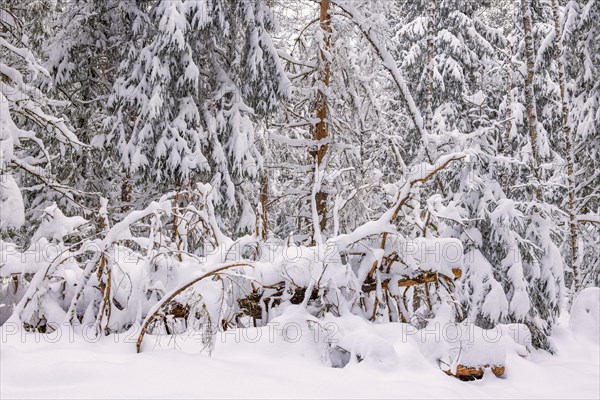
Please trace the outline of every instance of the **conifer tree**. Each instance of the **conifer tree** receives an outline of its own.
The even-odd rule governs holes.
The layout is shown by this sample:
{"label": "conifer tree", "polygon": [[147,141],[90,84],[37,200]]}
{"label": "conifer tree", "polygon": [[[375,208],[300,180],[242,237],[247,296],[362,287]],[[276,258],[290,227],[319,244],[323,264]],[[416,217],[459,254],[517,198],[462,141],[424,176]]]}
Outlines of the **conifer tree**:
{"label": "conifer tree", "polygon": [[286,80],[269,32],[274,28],[273,15],[264,2],[223,0],[210,2],[156,1],[149,6],[147,16],[139,26],[139,40],[131,40],[108,102],[111,115],[105,122],[107,132],[101,137],[102,143],[117,148],[122,167],[134,186],[145,185],[147,194],[180,189],[194,182],[209,181],[215,189],[215,202],[224,223],[231,230],[248,231],[254,229],[255,217],[251,216],[255,204],[254,185],[249,185],[250,191],[243,190],[256,177],[262,165],[262,158],[257,149],[254,124],[257,119],[273,111],[279,98],[287,96]]}

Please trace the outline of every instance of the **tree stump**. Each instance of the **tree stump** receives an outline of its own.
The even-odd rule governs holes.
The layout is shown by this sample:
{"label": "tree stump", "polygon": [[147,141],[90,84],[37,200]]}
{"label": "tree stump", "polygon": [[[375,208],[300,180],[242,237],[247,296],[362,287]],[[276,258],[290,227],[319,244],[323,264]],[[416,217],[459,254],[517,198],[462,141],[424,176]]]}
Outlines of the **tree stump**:
{"label": "tree stump", "polygon": [[450,369],[443,371],[448,375],[453,376],[463,381],[471,381],[482,378],[484,374],[484,370],[483,367],[469,367],[462,365],[458,365],[454,374]]}
{"label": "tree stump", "polygon": [[483,377],[485,368],[491,368],[492,373],[499,378],[503,376],[505,372],[505,366],[501,365],[491,365],[493,366],[486,365],[478,367],[473,367],[461,365],[458,365],[454,374],[450,369],[443,370],[447,375],[456,377],[462,381],[471,381],[480,379]]}

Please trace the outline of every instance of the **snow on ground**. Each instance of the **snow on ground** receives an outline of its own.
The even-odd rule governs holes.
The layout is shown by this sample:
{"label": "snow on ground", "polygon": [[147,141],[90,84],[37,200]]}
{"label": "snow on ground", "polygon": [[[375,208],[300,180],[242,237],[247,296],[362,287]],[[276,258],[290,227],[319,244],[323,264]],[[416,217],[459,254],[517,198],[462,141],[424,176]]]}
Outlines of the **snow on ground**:
{"label": "snow on ground", "polygon": [[555,331],[553,341],[557,351],[555,356],[534,351],[526,359],[509,352],[506,357],[507,372],[502,380],[488,372],[480,381],[462,382],[446,375],[424,357],[417,340],[402,333],[402,324],[387,324],[371,325],[370,333],[354,323],[364,339],[347,336],[342,340],[354,342],[359,349],[366,344],[365,353],[378,355],[360,363],[351,361],[345,368],[331,368],[323,359],[322,349],[306,331],[301,337],[295,332],[289,332],[286,339],[269,327],[240,330],[218,337],[211,356],[201,353],[201,341],[196,337],[181,337],[175,340],[164,340],[159,344],[147,336],[143,353],[135,354],[135,335],[126,334],[101,339],[92,343],[77,335],[51,335],[47,337],[19,332],[9,323],[1,328],[2,339],[0,350],[0,398],[308,398],[323,397],[346,398],[559,398],[600,399],[600,344],[568,330],[568,316],[564,316]]}

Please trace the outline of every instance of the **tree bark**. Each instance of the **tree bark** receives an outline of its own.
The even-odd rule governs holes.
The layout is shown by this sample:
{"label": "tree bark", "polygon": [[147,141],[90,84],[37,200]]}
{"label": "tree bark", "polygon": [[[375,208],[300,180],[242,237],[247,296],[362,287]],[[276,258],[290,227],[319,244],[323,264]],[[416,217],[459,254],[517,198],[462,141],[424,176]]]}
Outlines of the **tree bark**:
{"label": "tree bark", "polygon": [[260,204],[261,208],[259,211],[260,215],[259,217],[261,221],[259,234],[263,241],[267,239],[268,226],[267,211],[268,200],[269,182],[267,172],[263,166],[260,177]]}
{"label": "tree bark", "polygon": [[180,185],[177,185],[178,190],[175,194],[172,210],[173,212],[173,242],[174,242],[178,252],[177,252],[176,256],[179,262],[183,261],[182,251],[183,249],[183,239],[181,233],[179,229],[181,223],[178,216],[179,212],[180,191]]}
{"label": "tree bark", "polygon": [[571,252],[570,265],[573,272],[574,288],[575,293],[579,290],[578,267],[577,268],[578,243],[577,226],[575,204],[574,162],[572,139],[572,134],[569,122],[569,116],[570,110],[565,85],[565,72],[563,60],[564,50],[561,40],[561,33],[560,16],[557,0],[552,0],[552,9],[554,22],[556,51],[555,54],[559,77],[559,82],[562,111],[562,127],[565,139],[566,147],[568,203]]}
{"label": "tree bark", "polygon": [[[315,106],[316,116],[318,120],[314,130],[313,139],[320,142],[316,151],[312,154],[316,161],[316,169],[324,168],[323,162],[328,151],[328,144],[325,143],[329,136],[328,113],[327,100],[325,91],[329,87],[330,81],[330,68],[329,51],[331,47],[331,35],[332,31],[330,9],[330,0],[321,0],[320,5],[320,26],[324,36],[324,42],[323,47],[319,53],[320,68],[319,81],[320,85],[317,92],[317,97]],[[327,223],[327,202],[328,196],[326,192],[321,189],[316,193],[315,198],[320,229],[325,230]]]}
{"label": "tree bark", "polygon": [[521,0],[521,11],[523,23],[526,63],[527,70],[525,78],[525,97],[527,117],[527,121],[531,144],[532,152],[532,169],[536,182],[534,190],[536,199],[542,203],[543,197],[539,169],[541,164],[540,159],[537,125],[538,125],[536,105],[534,89],[535,61],[535,56],[532,29],[532,17],[531,13],[530,0]]}
{"label": "tree bark", "polygon": [[132,200],[131,197],[132,188],[130,180],[130,176],[129,172],[126,172],[123,177],[123,180],[121,186],[121,200],[120,198],[122,204],[121,209],[122,212],[128,212],[131,207],[130,205]]}

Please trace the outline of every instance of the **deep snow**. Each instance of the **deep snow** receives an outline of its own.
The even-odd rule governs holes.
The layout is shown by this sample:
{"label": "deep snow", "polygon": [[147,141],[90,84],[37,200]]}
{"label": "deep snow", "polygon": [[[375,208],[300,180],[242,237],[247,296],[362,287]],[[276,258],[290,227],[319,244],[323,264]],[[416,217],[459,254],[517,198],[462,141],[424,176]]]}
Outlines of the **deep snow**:
{"label": "deep snow", "polygon": [[557,351],[555,355],[534,351],[525,359],[514,353],[508,353],[506,360],[507,371],[503,379],[496,378],[488,371],[481,381],[463,382],[446,375],[424,357],[416,341],[403,335],[399,324],[372,325],[369,343],[385,341],[392,344],[388,354],[379,354],[385,362],[352,362],[342,369],[328,367],[318,346],[304,337],[296,340],[294,334],[284,341],[270,334],[268,328],[241,330],[218,337],[211,356],[200,353],[201,345],[197,337],[181,337],[175,340],[164,339],[160,344],[147,339],[142,354],[135,354],[134,335],[108,336],[92,344],[76,334],[70,338],[68,333],[46,337],[14,331],[15,327],[8,324],[1,327],[0,368],[1,398],[257,398],[333,397],[338,398],[578,398],[600,399],[600,345],[589,338],[573,333],[568,327],[568,316],[563,316],[552,338]]}

